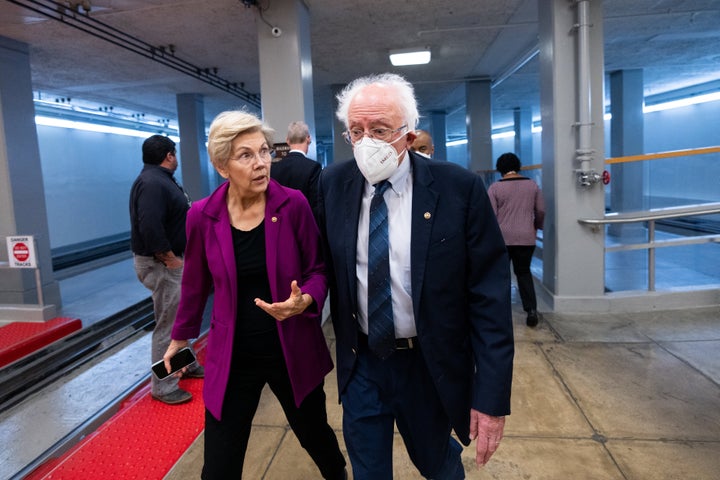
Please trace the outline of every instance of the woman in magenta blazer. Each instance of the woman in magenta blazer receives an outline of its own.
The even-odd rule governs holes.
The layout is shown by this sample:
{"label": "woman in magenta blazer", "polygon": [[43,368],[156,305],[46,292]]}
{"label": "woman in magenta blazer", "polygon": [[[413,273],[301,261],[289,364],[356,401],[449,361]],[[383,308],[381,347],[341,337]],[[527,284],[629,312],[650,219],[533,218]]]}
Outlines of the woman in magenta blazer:
{"label": "woman in magenta blazer", "polygon": [[252,114],[242,111],[228,111],[217,116],[210,127],[208,151],[214,167],[227,181],[208,197],[193,204],[187,216],[187,243],[180,304],[172,333],[172,341],[164,357],[168,368],[170,356],[200,334],[203,311],[211,291],[214,297],[205,363],[204,398],[206,410],[203,479],[240,478],[252,422],[264,385],[268,384],[280,402],[291,427],[326,479],[345,479],[345,463],[334,432],[327,422],[323,377],[334,367],[321,327],[321,314],[327,291],[325,268],[321,255],[319,231],[307,200],[299,191],[285,188],[270,178],[272,130]]}

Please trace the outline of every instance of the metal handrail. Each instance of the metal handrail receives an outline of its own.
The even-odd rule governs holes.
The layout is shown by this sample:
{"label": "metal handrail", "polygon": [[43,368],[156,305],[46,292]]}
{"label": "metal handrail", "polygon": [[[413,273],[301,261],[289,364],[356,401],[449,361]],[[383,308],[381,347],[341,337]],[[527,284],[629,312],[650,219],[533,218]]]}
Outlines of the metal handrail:
{"label": "metal handrail", "polygon": [[678,207],[670,207],[637,212],[617,213],[609,213],[602,218],[578,219],[579,223],[598,229],[600,225],[641,222],[648,222],[648,242],[629,244],[617,246],[605,247],[606,252],[612,251],[648,249],[648,291],[655,291],[655,248],[707,243],[720,243],[720,235],[706,235],[687,238],[670,239],[659,241],[655,240],[655,221],[665,219],[713,214],[720,214],[720,202]]}
{"label": "metal handrail", "polygon": [[592,225],[640,222],[645,221],[674,218],[689,216],[703,215],[720,213],[720,202],[702,204],[677,207],[669,207],[637,212],[616,213],[608,213],[601,219],[578,219],[580,223]]}

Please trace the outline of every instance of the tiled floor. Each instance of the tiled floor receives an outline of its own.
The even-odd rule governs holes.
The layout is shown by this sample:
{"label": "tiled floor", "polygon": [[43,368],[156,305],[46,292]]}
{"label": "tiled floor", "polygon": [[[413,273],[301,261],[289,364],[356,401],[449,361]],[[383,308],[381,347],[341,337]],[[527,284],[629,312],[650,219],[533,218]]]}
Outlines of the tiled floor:
{"label": "tiled floor", "polygon": [[[474,466],[472,447],[466,448],[463,455],[468,479],[534,480],[539,479],[708,480],[720,478],[720,328],[720,312],[717,308],[697,310],[614,315],[547,315],[536,330],[525,327],[522,312],[515,312],[516,353],[513,389],[513,413],[507,419],[505,438],[491,462],[481,471]],[[246,461],[245,479],[287,480],[318,478],[317,471],[288,428],[279,405],[270,392],[266,392],[256,417]],[[201,436],[165,480],[198,479],[202,463],[202,440]],[[395,480],[416,479],[420,476],[410,462],[398,435],[395,444]],[[342,446],[341,409],[334,400],[338,396],[333,372],[326,380],[330,423],[336,430]],[[333,349],[332,329],[325,329]]]}

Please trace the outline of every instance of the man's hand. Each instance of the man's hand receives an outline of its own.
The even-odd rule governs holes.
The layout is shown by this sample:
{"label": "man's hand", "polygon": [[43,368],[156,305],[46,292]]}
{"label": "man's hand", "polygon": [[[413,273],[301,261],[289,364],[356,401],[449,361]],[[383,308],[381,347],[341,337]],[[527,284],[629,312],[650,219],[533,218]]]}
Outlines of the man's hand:
{"label": "man's hand", "polygon": [[167,268],[172,270],[174,269],[178,269],[183,267],[183,260],[178,257],[174,257],[165,262],[165,264]]}
{"label": "man's hand", "polygon": [[161,262],[169,269],[178,269],[183,267],[183,261],[181,257],[176,257],[172,251],[156,253],[155,257]]}
{"label": "man's hand", "polygon": [[277,302],[270,304],[258,298],[254,299],[255,304],[277,320],[281,321],[304,312],[313,302],[313,298],[308,294],[303,294],[297,284],[297,281],[293,280],[291,284],[291,293],[289,298],[282,302]]}
{"label": "man's hand", "polygon": [[470,431],[470,436],[471,440],[477,440],[476,445],[476,462],[479,468],[486,464],[497,449],[503,437],[503,433],[505,421],[505,417],[496,417],[485,414],[471,408]]}

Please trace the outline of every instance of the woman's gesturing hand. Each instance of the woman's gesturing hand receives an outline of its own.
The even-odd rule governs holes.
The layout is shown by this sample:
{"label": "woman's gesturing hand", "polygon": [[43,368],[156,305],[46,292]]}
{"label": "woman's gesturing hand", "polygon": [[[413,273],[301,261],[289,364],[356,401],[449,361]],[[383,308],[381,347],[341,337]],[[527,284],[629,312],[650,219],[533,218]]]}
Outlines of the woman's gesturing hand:
{"label": "woman's gesturing hand", "polygon": [[313,298],[308,294],[303,294],[297,284],[297,280],[291,281],[291,293],[288,299],[282,302],[268,303],[259,298],[254,299],[255,304],[277,320],[281,321],[304,312],[313,302]]}

